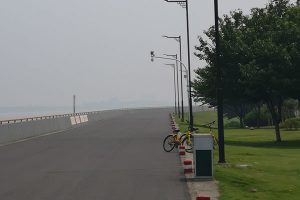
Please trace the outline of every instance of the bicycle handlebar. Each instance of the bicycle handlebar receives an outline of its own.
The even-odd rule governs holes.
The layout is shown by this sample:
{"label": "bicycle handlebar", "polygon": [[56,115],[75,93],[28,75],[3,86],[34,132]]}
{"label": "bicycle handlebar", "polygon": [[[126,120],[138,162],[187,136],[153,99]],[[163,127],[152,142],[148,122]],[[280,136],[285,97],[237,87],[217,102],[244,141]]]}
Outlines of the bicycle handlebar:
{"label": "bicycle handlebar", "polygon": [[216,121],[215,120],[206,124],[202,125],[202,126],[206,127],[205,126],[211,127]]}

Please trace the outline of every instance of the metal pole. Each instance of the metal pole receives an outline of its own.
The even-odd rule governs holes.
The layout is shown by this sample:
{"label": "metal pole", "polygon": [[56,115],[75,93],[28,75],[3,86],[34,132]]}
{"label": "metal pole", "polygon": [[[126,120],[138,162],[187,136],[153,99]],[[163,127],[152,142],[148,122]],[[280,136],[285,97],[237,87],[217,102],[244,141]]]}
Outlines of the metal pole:
{"label": "metal pole", "polygon": [[189,83],[189,114],[189,125],[190,131],[193,131],[193,121],[192,104],[191,87],[191,77],[190,60],[190,47],[189,30],[189,21],[188,4],[188,0],[186,0],[186,15],[187,31],[187,40],[188,56],[188,67]]}
{"label": "metal pole", "polygon": [[[186,73],[187,85],[186,84],[188,97],[189,99],[189,81],[188,76],[188,72],[186,69]],[[188,116],[188,121],[190,118],[190,113]],[[188,107],[189,105],[189,100],[188,102]]]}
{"label": "metal pole", "polygon": [[[191,86],[191,78],[190,61],[190,50],[189,33],[189,21],[188,4],[188,0],[173,1],[165,0],[167,2],[178,3],[184,8],[186,8],[186,12],[187,30],[187,37],[188,55],[188,73],[189,79],[188,77],[189,82],[188,86],[189,88],[188,92],[189,116],[189,128],[192,132],[193,130],[193,120],[192,103]],[[182,102],[182,116],[184,115],[183,106],[183,99]],[[182,117],[183,122],[184,121],[184,117]],[[185,7],[184,5],[185,2]],[[181,42],[181,37],[180,40]]]}
{"label": "metal pole", "polygon": [[220,64],[220,56],[219,41],[220,43],[219,36],[219,26],[218,19],[219,21],[218,12],[218,0],[214,0],[215,20],[215,31],[216,51],[216,58],[217,78],[217,102],[218,122],[218,130],[219,150],[219,163],[225,163],[225,157],[224,140],[224,136],[223,117],[223,97],[222,78],[222,74]]}
{"label": "metal pole", "polygon": [[[187,89],[188,99],[189,97],[189,85],[188,72],[187,68],[183,62],[179,60],[177,60],[174,58],[170,58],[158,56],[155,56],[154,51],[152,51],[150,52],[151,58],[152,63],[154,60],[154,58],[162,59],[167,60],[174,60],[178,62],[180,62],[181,65],[185,68],[187,81]],[[189,100],[188,103],[189,105]],[[189,115],[190,117],[190,114]]]}
{"label": "metal pole", "polygon": [[179,77],[178,66],[178,60],[177,62],[178,57],[176,53],[175,57],[176,59],[176,70],[177,84],[177,103],[178,115],[179,119],[181,115],[180,112],[181,112],[180,109],[180,99],[179,94],[180,96],[179,91],[179,79],[178,81]]}
{"label": "metal pole", "polygon": [[[184,112],[183,97],[183,84],[182,69],[182,49],[181,36],[173,37],[175,36],[171,37],[168,37],[170,36],[163,35],[162,37],[175,39],[179,44],[180,56],[180,67],[181,85],[180,83],[181,89],[181,114],[182,114],[181,119],[182,123],[184,120]],[[179,95],[179,90],[178,93]],[[179,105],[178,107],[180,107]],[[179,100],[178,101],[179,103]]]}
{"label": "metal pole", "polygon": [[76,97],[77,96],[73,95],[73,114],[77,113],[76,112]]}
{"label": "metal pole", "polygon": [[164,54],[165,56],[169,56],[175,58],[171,60],[175,60],[174,69],[175,67],[176,73],[176,90],[175,88],[176,92],[176,115],[178,114],[179,119],[180,117],[180,110],[179,95],[179,83],[178,76],[179,78],[178,67],[178,62],[181,62],[178,59],[178,55],[176,54],[172,55],[168,54]]}
{"label": "metal pole", "polygon": [[[181,80],[181,109],[182,107],[181,115],[182,113],[181,121],[184,122],[184,112],[183,97],[183,83],[182,68],[182,64],[181,62],[180,64]],[[180,61],[182,62],[182,49],[181,40],[181,36],[179,36],[180,53]]]}
{"label": "metal pole", "polygon": [[175,66],[173,66],[174,72],[174,85],[175,99],[175,114],[177,114],[177,105],[176,98],[177,100],[176,89],[176,79]]}

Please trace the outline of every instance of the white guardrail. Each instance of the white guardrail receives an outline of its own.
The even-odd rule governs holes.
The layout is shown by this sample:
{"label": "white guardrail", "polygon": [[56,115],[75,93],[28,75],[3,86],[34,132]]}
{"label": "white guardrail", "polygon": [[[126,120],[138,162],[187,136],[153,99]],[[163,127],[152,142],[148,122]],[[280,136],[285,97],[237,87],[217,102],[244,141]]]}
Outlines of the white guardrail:
{"label": "white guardrail", "polygon": [[95,121],[103,119],[106,115],[110,116],[115,113],[115,112],[95,111],[93,112],[85,112],[72,114],[68,114],[45,116],[33,117],[16,119],[2,120],[0,122],[0,145],[9,143],[23,139],[37,136],[49,133],[54,132],[65,130],[83,125],[90,121]]}
{"label": "white guardrail", "polygon": [[[27,138],[39,136],[45,134],[66,130],[84,125],[89,122],[93,122],[102,120],[106,120],[121,115],[133,113],[139,110],[148,109],[152,108],[141,108],[139,109],[121,109],[100,111],[86,112],[72,114],[68,114],[45,116],[33,117],[16,119],[4,120],[0,121],[0,145],[4,145],[13,142]],[[170,108],[164,108],[171,112],[172,112]],[[157,109],[163,109],[162,107]]]}
{"label": "white guardrail", "polygon": [[52,119],[66,117],[70,117],[71,122],[72,122],[73,119],[77,117],[78,118],[79,116],[79,120],[76,121],[76,123],[72,123],[73,124],[81,123],[82,122],[86,122],[88,121],[87,116],[91,114],[97,114],[101,112],[102,111],[94,111],[92,112],[86,112],[71,114],[52,115],[44,116],[33,117],[21,118],[16,119],[0,120],[0,125],[5,124],[11,124],[24,122],[35,121],[48,119]]}

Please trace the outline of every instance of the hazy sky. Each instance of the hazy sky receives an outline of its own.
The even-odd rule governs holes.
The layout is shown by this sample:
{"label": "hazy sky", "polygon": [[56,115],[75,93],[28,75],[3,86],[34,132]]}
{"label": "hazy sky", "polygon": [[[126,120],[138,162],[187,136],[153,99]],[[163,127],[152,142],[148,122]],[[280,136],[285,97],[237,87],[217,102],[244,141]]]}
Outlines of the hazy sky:
{"label": "hazy sky", "polygon": [[[125,107],[130,104],[138,106],[173,105],[173,76],[171,68],[162,64],[166,62],[157,60],[153,63],[150,62],[150,50],[154,50],[159,54],[167,53],[172,54],[178,53],[178,43],[174,40],[161,38],[161,35],[177,36],[182,34],[183,40],[184,61],[186,64],[186,35],[185,10],[175,3],[167,3],[162,0],[112,0],[106,1],[92,0],[0,0],[0,77],[1,91],[0,106],[36,106],[63,106],[72,104],[72,94],[77,94],[78,104],[106,103],[113,102],[121,107]],[[191,52],[195,52],[193,47],[197,44],[197,36],[202,35],[204,30],[213,24],[213,0],[190,0],[190,10]],[[268,0],[219,0],[220,15],[239,8],[248,13],[250,8],[264,6]],[[203,66],[192,54],[192,69]]]}

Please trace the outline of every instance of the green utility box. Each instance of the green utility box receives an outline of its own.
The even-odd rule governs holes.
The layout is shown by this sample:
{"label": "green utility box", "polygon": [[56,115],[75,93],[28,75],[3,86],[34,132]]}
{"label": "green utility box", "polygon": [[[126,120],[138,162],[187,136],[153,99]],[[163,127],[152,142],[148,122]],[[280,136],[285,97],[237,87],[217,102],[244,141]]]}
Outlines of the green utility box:
{"label": "green utility box", "polygon": [[209,134],[195,134],[194,137],[194,143],[193,141],[194,147],[194,160],[195,178],[213,179],[213,139],[211,135]]}

